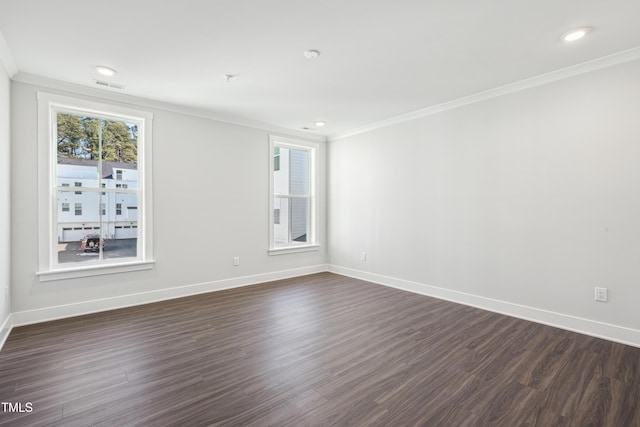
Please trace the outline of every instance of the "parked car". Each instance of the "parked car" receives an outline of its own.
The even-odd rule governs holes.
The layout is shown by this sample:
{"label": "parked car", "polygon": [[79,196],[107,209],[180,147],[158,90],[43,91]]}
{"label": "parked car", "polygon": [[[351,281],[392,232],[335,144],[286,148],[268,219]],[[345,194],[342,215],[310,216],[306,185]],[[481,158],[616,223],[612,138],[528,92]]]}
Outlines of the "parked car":
{"label": "parked car", "polygon": [[91,251],[97,251],[101,248],[104,249],[104,240],[97,234],[89,234],[84,236],[81,242],[82,248],[84,252]]}

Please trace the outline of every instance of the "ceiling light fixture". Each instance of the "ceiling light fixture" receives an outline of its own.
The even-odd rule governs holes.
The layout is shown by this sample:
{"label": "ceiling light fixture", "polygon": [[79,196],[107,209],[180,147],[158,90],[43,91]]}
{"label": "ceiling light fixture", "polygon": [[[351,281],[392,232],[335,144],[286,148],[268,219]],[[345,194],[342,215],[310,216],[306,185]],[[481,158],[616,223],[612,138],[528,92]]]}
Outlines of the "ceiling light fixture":
{"label": "ceiling light fixture", "polygon": [[96,71],[102,75],[110,77],[114,76],[117,72],[116,70],[109,67],[103,66],[96,66]]}
{"label": "ceiling light fixture", "polygon": [[316,121],[315,124],[315,126],[320,127],[324,127],[326,124],[326,122],[322,121]]}
{"label": "ceiling light fixture", "polygon": [[304,56],[309,59],[313,59],[317,58],[320,54],[321,53],[317,50],[307,50],[304,52]]}
{"label": "ceiling light fixture", "polygon": [[581,39],[589,33],[593,29],[590,27],[583,27],[579,28],[573,29],[563,34],[562,39],[567,42],[572,42]]}

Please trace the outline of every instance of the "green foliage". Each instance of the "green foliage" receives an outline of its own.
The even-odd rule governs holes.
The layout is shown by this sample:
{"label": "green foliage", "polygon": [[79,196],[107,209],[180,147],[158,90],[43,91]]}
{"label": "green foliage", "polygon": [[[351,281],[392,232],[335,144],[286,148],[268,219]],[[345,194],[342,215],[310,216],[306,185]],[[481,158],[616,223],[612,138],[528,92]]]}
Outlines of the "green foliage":
{"label": "green foliage", "polygon": [[58,114],[57,131],[58,156],[59,155],[66,157],[76,158],[80,157],[80,153],[83,139],[85,135],[82,122],[80,117],[64,114]]}
{"label": "green foliage", "polygon": [[99,119],[94,117],[83,117],[60,113],[57,116],[58,127],[57,132],[58,155],[62,157],[87,159],[129,163],[137,163],[137,138],[138,130],[137,125],[128,124],[123,122]]}

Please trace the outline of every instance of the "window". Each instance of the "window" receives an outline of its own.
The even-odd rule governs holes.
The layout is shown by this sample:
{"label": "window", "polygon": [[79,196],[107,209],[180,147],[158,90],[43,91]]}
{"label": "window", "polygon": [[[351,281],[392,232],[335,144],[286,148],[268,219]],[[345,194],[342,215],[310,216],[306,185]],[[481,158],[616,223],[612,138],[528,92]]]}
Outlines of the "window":
{"label": "window", "polygon": [[116,206],[116,215],[122,215],[122,205],[121,203],[117,203]]}
{"label": "window", "polygon": [[318,144],[271,137],[270,142],[270,204],[270,254],[276,254],[317,249],[316,230],[317,207],[316,194]]}
{"label": "window", "polygon": [[[38,190],[39,210],[39,267],[38,276],[43,281],[153,268],[151,199],[151,150],[152,114],[143,111],[39,92],[38,97],[39,130],[39,168],[43,173],[39,174]],[[115,206],[116,200],[138,208],[138,213],[125,219],[137,228],[125,234],[116,233],[115,214],[107,206]],[[98,235],[105,240],[104,251],[101,244],[98,251],[86,256],[73,245],[59,245],[58,242],[77,242],[89,233]],[[74,207],[74,215],[70,217],[51,209],[60,204],[63,212],[68,212],[72,203]],[[127,183],[119,188],[109,182],[124,178]],[[68,192],[69,182],[83,191]],[[115,245],[109,239],[123,239]]]}

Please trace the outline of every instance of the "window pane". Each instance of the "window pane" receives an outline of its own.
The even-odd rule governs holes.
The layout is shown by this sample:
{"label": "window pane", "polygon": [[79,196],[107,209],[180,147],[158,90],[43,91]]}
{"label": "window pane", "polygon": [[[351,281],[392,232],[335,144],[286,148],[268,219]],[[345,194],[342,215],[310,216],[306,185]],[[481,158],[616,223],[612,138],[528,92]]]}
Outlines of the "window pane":
{"label": "window pane", "polygon": [[[56,173],[58,186],[83,187],[94,188],[98,186],[99,176],[97,165],[98,161],[98,120],[71,114],[57,113],[57,169]],[[76,191],[76,195],[82,192]]]}
{"label": "window pane", "polygon": [[[309,199],[303,198],[295,198],[291,199],[284,197],[276,197],[274,200],[274,247],[289,246],[308,242],[308,229]],[[276,216],[275,211],[279,212]]]}
{"label": "window pane", "polygon": [[137,182],[138,130],[137,125],[120,121],[87,116],[62,113],[57,113],[57,169],[56,174],[58,186],[98,188],[102,181],[111,181],[105,188],[115,188],[113,181],[119,181],[126,184],[121,188],[137,188],[128,181]]}
{"label": "window pane", "polygon": [[274,200],[274,209],[279,210],[278,223],[273,224],[274,230],[274,246],[279,247],[289,245],[290,240],[289,237],[289,199],[276,197]]}
{"label": "window pane", "polygon": [[99,193],[83,192],[79,195],[74,192],[57,191],[58,203],[61,207],[57,217],[57,250],[58,264],[96,261],[99,260],[102,243],[100,238],[101,234],[101,225],[99,211]]}
{"label": "window pane", "polygon": [[280,169],[280,147],[274,147],[274,171],[279,171]]}
{"label": "window pane", "polygon": [[[80,195],[76,195],[72,192],[58,191],[58,202],[61,207],[58,216],[57,228],[58,232],[58,263],[62,264],[122,258],[137,257],[138,222],[138,198],[137,194],[121,193],[107,193],[104,197],[98,192],[84,192]],[[69,211],[65,211],[65,207],[70,206]],[[117,214],[118,205],[121,213]]]}
{"label": "window pane", "polygon": [[107,216],[103,222],[103,229],[108,230],[106,235],[108,239],[105,244],[104,257],[105,260],[122,258],[137,257],[138,221],[138,198],[136,194],[122,193],[109,193],[111,203],[107,202]]}
{"label": "window pane", "polygon": [[290,209],[291,243],[306,243],[308,234],[308,199],[290,199]]}
{"label": "window pane", "polygon": [[309,195],[309,153],[307,150],[291,149],[289,151],[289,186],[291,195]]}
{"label": "window pane", "polygon": [[275,147],[279,148],[278,163],[278,168],[274,168],[273,181],[273,190],[274,194],[280,194],[285,195],[289,194],[289,172],[288,165],[289,153],[289,149],[282,147],[283,148]]}
{"label": "window pane", "polygon": [[274,168],[274,194],[291,195],[309,195],[309,151],[302,149],[296,149],[284,147],[275,147],[279,149],[279,155],[273,160],[278,159],[277,164],[278,168]]}

